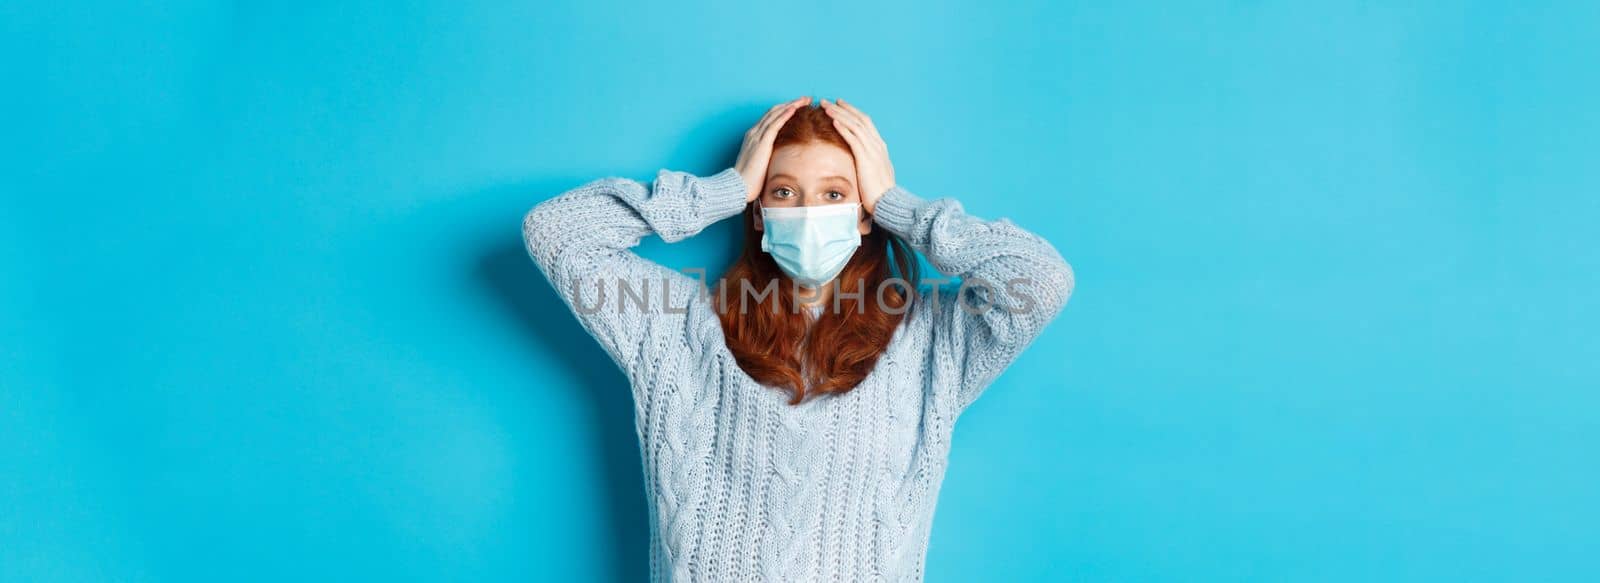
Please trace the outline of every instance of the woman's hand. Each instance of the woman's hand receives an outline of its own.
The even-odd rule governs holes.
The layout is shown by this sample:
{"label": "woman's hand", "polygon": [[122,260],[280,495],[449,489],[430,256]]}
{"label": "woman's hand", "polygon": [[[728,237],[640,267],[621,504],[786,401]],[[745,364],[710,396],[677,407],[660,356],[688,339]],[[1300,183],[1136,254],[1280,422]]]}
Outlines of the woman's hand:
{"label": "woman's hand", "polygon": [[798,108],[808,106],[811,101],[809,95],[772,106],[756,124],[747,131],[735,164],[736,169],[744,179],[748,188],[746,199],[747,203],[757,199],[765,182],[766,174],[773,151],[773,144],[777,133]]}
{"label": "woman's hand", "polygon": [[820,104],[833,120],[834,124],[851,147],[856,166],[859,192],[863,209],[870,214],[874,211],[876,202],[895,185],[894,171],[889,159],[886,145],[868,116],[842,99],[833,104],[824,99]]}

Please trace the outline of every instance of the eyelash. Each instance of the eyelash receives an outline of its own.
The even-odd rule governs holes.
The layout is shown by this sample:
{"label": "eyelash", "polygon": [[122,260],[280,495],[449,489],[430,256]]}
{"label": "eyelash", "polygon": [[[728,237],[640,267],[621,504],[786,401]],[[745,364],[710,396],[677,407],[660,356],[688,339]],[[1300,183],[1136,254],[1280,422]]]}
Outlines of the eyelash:
{"label": "eyelash", "polygon": [[[829,191],[827,194],[834,200],[839,200],[845,198],[844,194],[838,191]],[[773,191],[773,194],[782,198],[784,197],[783,193],[793,193],[793,191],[787,188],[778,188]]]}

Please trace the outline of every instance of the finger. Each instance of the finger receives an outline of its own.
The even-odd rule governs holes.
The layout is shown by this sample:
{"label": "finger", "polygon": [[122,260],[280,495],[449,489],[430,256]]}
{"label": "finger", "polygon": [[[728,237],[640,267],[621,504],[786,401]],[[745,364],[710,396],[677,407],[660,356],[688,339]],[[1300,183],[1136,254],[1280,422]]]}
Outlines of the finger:
{"label": "finger", "polygon": [[781,127],[782,121],[786,121],[801,105],[809,104],[810,97],[806,96],[773,106],[752,129],[750,136],[759,140],[768,134],[773,127]]}
{"label": "finger", "polygon": [[799,104],[801,100],[809,98],[802,97],[775,104],[763,115],[763,120],[767,120],[785,110],[793,107]]}
{"label": "finger", "polygon": [[746,138],[762,135],[769,122],[784,109],[793,105],[794,101],[777,104],[768,109],[758,120],[758,121],[749,128],[746,133]]}
{"label": "finger", "polygon": [[775,105],[767,111],[762,118],[762,122],[770,123],[775,118],[793,110],[801,105],[808,104],[810,100],[809,96],[783,102]]}
{"label": "finger", "polygon": [[[866,177],[866,169],[873,168],[879,163],[863,146],[863,140],[856,134],[855,130],[842,124],[834,124],[851,148],[855,162],[859,182]],[[865,185],[858,182],[857,187],[858,195],[864,198],[868,196]]]}
{"label": "finger", "polygon": [[769,142],[774,139],[776,135],[784,125],[798,110],[809,102],[809,96],[789,103],[787,108],[780,111],[770,122],[763,131],[761,138],[764,142]]}
{"label": "finger", "polygon": [[765,147],[770,147],[774,142],[777,135],[788,120],[793,117],[798,108],[794,108],[786,111],[772,122],[761,137],[761,144]]}
{"label": "finger", "polygon": [[773,118],[794,105],[799,99],[777,104],[768,109],[755,124],[748,128],[743,137],[738,158],[735,163],[741,166],[747,163],[752,156],[760,156],[755,151],[759,150],[763,140],[767,133],[767,127],[771,125]]}
{"label": "finger", "polygon": [[791,104],[783,103],[774,106],[765,112],[751,128],[746,133],[747,137],[755,137],[764,134],[766,127],[770,124],[772,119],[777,115],[785,108]]}
{"label": "finger", "polygon": [[828,110],[830,116],[847,124],[857,131],[860,137],[868,141],[872,141],[876,139],[876,131],[856,112],[851,111],[833,102]]}
{"label": "finger", "polygon": [[870,117],[853,105],[847,102],[842,99],[838,99],[837,102],[841,107],[857,115],[866,126],[876,132],[876,128]]}
{"label": "finger", "polygon": [[846,110],[834,103],[824,100],[822,103],[824,109],[835,122],[844,124],[854,128],[862,127],[853,113]]}
{"label": "finger", "polygon": [[840,106],[836,101],[831,101],[824,99],[819,102],[821,106],[833,119],[844,119],[849,120],[854,118],[854,114]]}
{"label": "finger", "polygon": [[835,118],[834,125],[839,131],[851,148],[853,156],[857,157],[859,163],[861,158],[864,158],[870,155],[865,147],[865,142],[861,140],[854,128]]}
{"label": "finger", "polygon": [[878,137],[878,131],[861,123],[858,115],[847,112],[841,107],[835,107],[834,112],[839,112],[834,118],[835,122],[841,123],[852,130],[861,145],[861,154],[872,155],[876,157],[885,157],[888,150],[888,144],[883,143],[883,138]]}
{"label": "finger", "polygon": [[864,139],[875,144],[878,149],[886,150],[886,145],[875,127],[868,116],[848,104],[846,104],[841,101],[838,107],[841,110],[849,112],[850,116],[858,131]]}
{"label": "finger", "polygon": [[836,116],[856,122],[860,125],[865,125],[864,116],[857,110],[844,106],[841,102],[837,101],[825,102],[825,107],[829,110],[830,114],[836,114]]}
{"label": "finger", "polygon": [[849,120],[835,119],[834,126],[839,129],[841,133],[847,136],[847,141],[853,141],[853,154],[859,157],[876,157],[880,148],[880,141],[868,130]]}

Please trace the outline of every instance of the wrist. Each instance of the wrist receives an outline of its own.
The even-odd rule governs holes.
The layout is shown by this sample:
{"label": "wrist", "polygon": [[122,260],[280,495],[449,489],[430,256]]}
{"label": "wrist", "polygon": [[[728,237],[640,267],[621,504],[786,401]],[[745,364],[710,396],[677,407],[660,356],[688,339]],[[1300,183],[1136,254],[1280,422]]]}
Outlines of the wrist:
{"label": "wrist", "polygon": [[701,191],[704,213],[711,222],[739,213],[747,203],[747,185],[741,173],[731,167],[714,174],[700,178],[703,189]]}
{"label": "wrist", "polygon": [[761,185],[760,179],[749,174],[747,170],[743,169],[737,169],[744,186],[744,198],[747,203],[754,200],[758,195]]}
{"label": "wrist", "polygon": [[862,207],[867,213],[872,214],[875,212],[878,204],[888,192],[894,189],[895,185],[892,184],[885,187],[878,187],[865,191],[875,194],[862,196]]}
{"label": "wrist", "polygon": [[929,202],[897,185],[890,188],[874,204],[873,218],[875,222],[892,232],[910,239],[916,220],[916,216]]}

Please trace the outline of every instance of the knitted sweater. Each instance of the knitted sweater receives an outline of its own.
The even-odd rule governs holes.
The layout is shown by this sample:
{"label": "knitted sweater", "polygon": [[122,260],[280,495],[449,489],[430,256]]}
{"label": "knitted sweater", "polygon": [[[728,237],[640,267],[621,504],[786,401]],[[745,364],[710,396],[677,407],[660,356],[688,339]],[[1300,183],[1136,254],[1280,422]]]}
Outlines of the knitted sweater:
{"label": "knitted sweater", "polygon": [[[1073,271],[1049,243],[1005,220],[983,221],[969,215],[953,199],[923,200],[900,186],[890,190],[875,204],[874,223],[904,238],[942,273],[994,283],[994,289],[972,286],[958,294],[952,285],[924,286],[872,372],[853,390],[789,405],[790,392],[758,384],[734,362],[703,281],[639,257],[629,249],[653,232],[669,243],[683,239],[745,208],[746,183],[732,167],[707,177],[661,169],[652,184],[621,178],[601,178],[533,207],[522,226],[527,251],[586,329],[630,379],[651,522],[650,570],[652,581],[921,581],[935,504],[946,467],[953,425],[959,415],[1064,306],[1074,285]],[[1021,294],[1005,294],[1007,281],[1024,278]]]}

